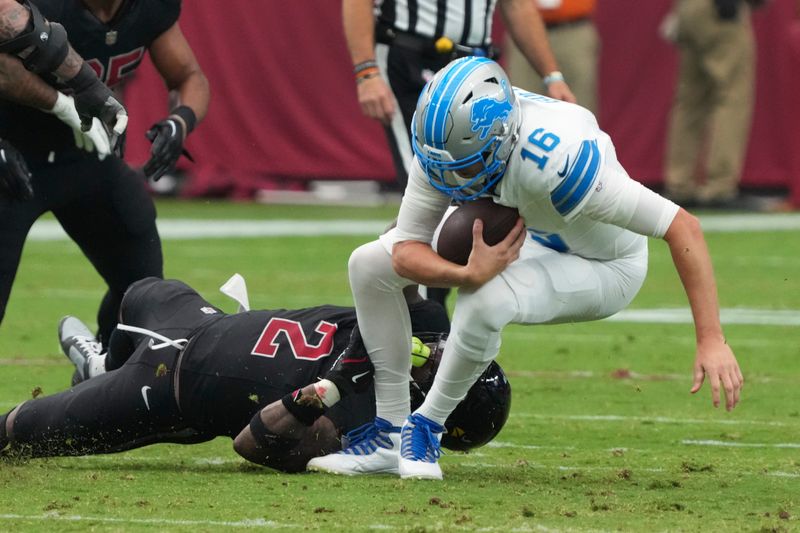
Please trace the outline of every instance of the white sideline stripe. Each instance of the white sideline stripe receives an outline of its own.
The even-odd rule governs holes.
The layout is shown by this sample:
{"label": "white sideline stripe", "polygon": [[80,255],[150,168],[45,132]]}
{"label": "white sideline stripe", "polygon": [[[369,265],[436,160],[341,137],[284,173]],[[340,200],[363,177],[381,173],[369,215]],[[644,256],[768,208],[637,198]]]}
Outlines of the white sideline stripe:
{"label": "white sideline stripe", "polygon": [[[794,310],[772,310],[737,308],[725,308],[720,310],[720,318],[723,324],[767,325],[780,326],[800,326],[800,311]],[[626,309],[604,320],[615,322],[660,323],[687,324],[693,323],[690,308],[667,308],[663,309]]]}
{"label": "white sideline stripe", "polygon": [[[241,220],[205,220],[183,219],[156,220],[161,239],[168,240],[243,238],[297,236],[368,235],[379,236],[384,230],[388,221],[334,220],[319,221],[297,220],[269,220],[263,221]],[[44,220],[35,222],[28,236],[28,240],[37,241],[63,241],[70,240],[57,221]]]}
{"label": "white sideline stripe", "polygon": [[705,232],[753,232],[776,231],[789,231],[800,230],[800,213],[785,213],[783,214],[745,214],[700,216],[701,226]]}
{"label": "white sideline stripe", "polygon": [[664,417],[647,417],[615,415],[546,415],[531,413],[511,413],[510,417],[531,418],[545,420],[562,420],[596,422],[644,422],[670,424],[699,424],[746,425],[760,425],[776,427],[793,427],[798,425],[776,421],[709,419],[688,419]]}
{"label": "white sideline stripe", "polygon": [[[560,446],[550,446],[528,445],[519,444],[508,442],[492,440],[484,446],[488,448],[502,448],[525,449],[533,450],[546,449],[553,449],[562,450],[567,449],[574,450],[575,446],[568,446],[564,447]],[[473,457],[477,455],[473,453],[468,454]]]}
{"label": "white sideline stripe", "polygon": [[[158,219],[157,224],[162,239],[240,238],[288,236],[361,235],[371,235],[376,236],[383,232],[387,224],[386,220],[219,220],[194,219]],[[700,218],[704,230],[708,232],[738,232],[793,231],[800,230],[800,214],[789,213],[787,214],[764,215],[746,214],[704,216]],[[31,241],[56,241],[69,240],[67,236],[56,220],[42,220],[35,223],[28,237]]]}
{"label": "white sideline stripe", "polygon": [[689,445],[704,446],[726,447],[759,448],[797,449],[800,449],[800,443],[778,443],[774,444],[760,443],[747,443],[711,440],[682,440],[681,444]]}
{"label": "white sideline stripe", "polygon": [[0,514],[0,519],[7,520],[65,521],[72,522],[96,522],[126,524],[138,524],[172,526],[205,526],[256,528],[280,529],[291,528],[302,528],[303,524],[282,523],[270,520],[260,519],[246,519],[235,521],[191,520],[182,520],[162,518],[151,518],[147,519],[127,518],[98,517],[75,515],[60,515],[56,513],[48,513],[40,515]]}

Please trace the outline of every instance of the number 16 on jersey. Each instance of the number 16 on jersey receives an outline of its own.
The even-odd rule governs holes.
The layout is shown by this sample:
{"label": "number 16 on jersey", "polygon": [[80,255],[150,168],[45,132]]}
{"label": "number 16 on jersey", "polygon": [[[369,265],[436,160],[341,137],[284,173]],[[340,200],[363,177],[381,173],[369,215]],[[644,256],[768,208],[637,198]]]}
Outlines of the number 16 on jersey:
{"label": "number 16 on jersey", "polygon": [[560,138],[554,134],[546,131],[542,128],[536,128],[528,138],[528,142],[531,147],[530,151],[527,146],[521,150],[521,157],[524,159],[529,159],[535,162],[540,170],[543,170],[549,159],[548,153],[552,151],[560,142]]}

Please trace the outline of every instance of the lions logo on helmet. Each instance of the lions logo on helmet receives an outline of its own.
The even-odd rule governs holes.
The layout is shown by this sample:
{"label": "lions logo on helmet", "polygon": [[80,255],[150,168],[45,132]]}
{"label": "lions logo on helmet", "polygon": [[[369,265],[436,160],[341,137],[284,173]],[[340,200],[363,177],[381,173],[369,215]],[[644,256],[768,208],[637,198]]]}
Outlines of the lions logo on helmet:
{"label": "lions logo on helmet", "polygon": [[502,124],[506,121],[513,108],[507,94],[507,85],[504,80],[501,80],[501,85],[504,90],[504,98],[498,101],[491,96],[486,96],[475,101],[472,107],[471,116],[472,125],[471,130],[478,133],[480,140],[485,140],[497,120]]}
{"label": "lions logo on helmet", "polygon": [[417,159],[433,187],[459,201],[471,200],[489,192],[504,175],[507,163],[517,140],[521,116],[520,105],[505,72],[496,62],[484,57],[467,57],[454,61],[438,72],[426,86],[419,98],[412,126],[413,148]]}

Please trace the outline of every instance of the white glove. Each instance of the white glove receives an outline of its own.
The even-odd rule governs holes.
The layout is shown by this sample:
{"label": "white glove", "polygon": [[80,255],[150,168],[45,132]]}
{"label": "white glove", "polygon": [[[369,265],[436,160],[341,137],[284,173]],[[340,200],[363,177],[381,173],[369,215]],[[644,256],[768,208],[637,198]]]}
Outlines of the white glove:
{"label": "white glove", "polygon": [[96,151],[98,159],[102,161],[111,153],[109,137],[98,117],[93,119],[91,130],[84,132],[81,128],[81,121],[75,107],[73,98],[62,93],[58,92],[57,100],[50,112],[71,128],[74,135],[76,147],[90,153]]}

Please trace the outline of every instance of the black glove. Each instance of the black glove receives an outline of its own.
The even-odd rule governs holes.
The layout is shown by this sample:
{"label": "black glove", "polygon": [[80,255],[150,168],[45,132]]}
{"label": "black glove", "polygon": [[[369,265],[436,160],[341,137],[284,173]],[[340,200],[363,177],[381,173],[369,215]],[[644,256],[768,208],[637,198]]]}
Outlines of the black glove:
{"label": "black glove", "polygon": [[183,146],[185,135],[183,123],[178,119],[170,117],[155,124],[145,134],[147,139],[152,142],[151,156],[143,168],[146,178],[157,181],[167,172],[173,170],[179,158],[184,151]]}
{"label": "black glove", "polygon": [[367,391],[374,375],[374,368],[368,356],[357,325],[352,332],[348,345],[339,356],[324,378],[329,380],[336,385],[342,398],[353,393],[362,393]]}
{"label": "black glove", "polygon": [[65,82],[73,91],[75,106],[81,121],[82,131],[90,131],[93,118],[98,118],[103,125],[108,135],[112,152],[121,155],[122,147],[121,137],[127,127],[128,117],[125,108],[116,98],[111,90],[99,80],[89,65],[84,63],[79,72],[74,78]]}
{"label": "black glove", "polygon": [[0,139],[0,197],[8,198],[14,200],[25,200],[30,199],[33,195],[33,191],[31,183],[32,176],[28,169],[24,159],[20,153],[7,141]]}

